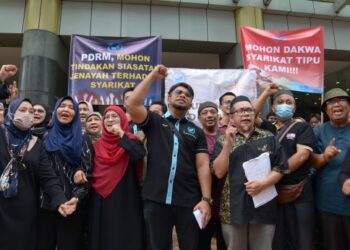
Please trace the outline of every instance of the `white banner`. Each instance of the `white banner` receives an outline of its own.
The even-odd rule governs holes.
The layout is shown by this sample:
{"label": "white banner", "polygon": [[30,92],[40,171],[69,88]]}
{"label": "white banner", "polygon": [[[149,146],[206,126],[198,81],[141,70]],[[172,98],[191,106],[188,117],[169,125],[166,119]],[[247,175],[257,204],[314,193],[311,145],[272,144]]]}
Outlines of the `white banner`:
{"label": "white banner", "polygon": [[175,84],[180,82],[184,82],[192,86],[194,93],[194,97],[192,107],[189,111],[188,118],[193,121],[197,121],[197,111],[200,103],[207,101],[211,101],[219,105],[219,98],[223,93],[231,91],[237,95],[246,95],[252,102],[257,98],[256,75],[253,71],[245,70],[208,69],[197,69],[175,68],[168,68],[168,76],[165,81],[165,102],[167,99],[167,94],[170,87]]}

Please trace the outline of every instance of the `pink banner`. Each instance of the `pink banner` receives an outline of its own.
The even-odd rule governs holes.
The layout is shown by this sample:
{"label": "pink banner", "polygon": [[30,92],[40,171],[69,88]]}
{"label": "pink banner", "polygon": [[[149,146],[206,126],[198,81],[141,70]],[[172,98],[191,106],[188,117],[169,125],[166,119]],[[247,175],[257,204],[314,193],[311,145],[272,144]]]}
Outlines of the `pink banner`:
{"label": "pink banner", "polygon": [[257,82],[261,85],[271,82],[277,83],[295,91],[315,93],[323,93],[324,63],[324,33],[322,27],[317,27],[293,30],[285,31],[277,31],[261,30],[249,27],[243,27],[240,29],[243,60],[245,68],[255,70],[257,74]]}

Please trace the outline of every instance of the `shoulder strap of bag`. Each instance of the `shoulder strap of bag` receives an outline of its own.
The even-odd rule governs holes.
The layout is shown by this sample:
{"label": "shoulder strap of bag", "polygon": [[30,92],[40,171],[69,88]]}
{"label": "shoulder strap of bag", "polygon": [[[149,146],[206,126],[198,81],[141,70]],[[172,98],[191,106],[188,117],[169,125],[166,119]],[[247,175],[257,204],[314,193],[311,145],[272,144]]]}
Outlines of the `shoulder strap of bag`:
{"label": "shoulder strap of bag", "polygon": [[163,119],[167,122],[167,123],[170,129],[178,138],[182,140],[182,137],[180,133],[176,128],[172,122],[171,122],[166,118]]}
{"label": "shoulder strap of bag", "polygon": [[277,138],[280,144],[281,142],[284,138],[286,135],[297,122],[298,121],[295,121],[293,122],[286,127],[283,131],[283,133],[281,130],[279,134],[278,132]]}

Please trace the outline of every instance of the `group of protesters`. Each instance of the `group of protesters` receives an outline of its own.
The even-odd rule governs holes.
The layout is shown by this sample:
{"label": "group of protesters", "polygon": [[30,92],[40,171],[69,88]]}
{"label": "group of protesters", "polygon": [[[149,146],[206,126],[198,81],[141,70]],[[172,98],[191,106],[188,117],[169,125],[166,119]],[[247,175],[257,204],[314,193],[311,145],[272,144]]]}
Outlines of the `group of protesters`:
{"label": "group of protesters", "polygon": [[[182,82],[171,86],[168,92],[166,103],[155,102],[148,108],[142,104],[154,81],[166,79],[167,67],[158,64],[138,86],[123,93],[124,107],[108,106],[101,115],[86,101],[77,102],[70,96],[60,97],[52,111],[43,103],[33,103],[29,98],[19,97],[16,83],[4,83],[6,79],[16,74],[17,66],[4,64],[0,70],[0,99],[6,99],[7,111],[0,105],[0,250],[85,250],[140,250],[145,249],[168,250],[173,248],[173,228],[175,227],[179,248],[185,250],[206,250],[212,248],[212,238],[216,237],[216,249],[245,250],[307,250],[314,249],[315,232],[320,230],[320,250],[350,250],[350,98],[345,90],[334,88],[325,93],[321,109],[329,121],[321,124],[317,115],[313,115],[311,125],[294,117],[297,107],[293,93],[273,83],[269,84],[255,102],[244,96],[237,96],[232,92],[223,93],[217,104],[210,100],[200,103],[198,110],[198,118],[201,128],[186,118],[195,94],[190,84]],[[269,172],[261,178],[248,180],[243,166],[251,160],[259,158],[262,154],[268,154]],[[253,198],[272,187],[277,190],[277,195],[256,207]],[[272,97],[271,113],[264,119],[258,116],[264,104]]]}

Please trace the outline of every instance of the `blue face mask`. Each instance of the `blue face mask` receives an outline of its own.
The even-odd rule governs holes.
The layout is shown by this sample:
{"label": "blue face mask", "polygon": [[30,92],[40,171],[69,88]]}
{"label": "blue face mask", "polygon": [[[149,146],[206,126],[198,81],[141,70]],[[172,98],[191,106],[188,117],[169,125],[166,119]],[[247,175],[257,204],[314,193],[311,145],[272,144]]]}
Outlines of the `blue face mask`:
{"label": "blue face mask", "polygon": [[283,121],[289,120],[293,115],[293,106],[286,104],[280,104],[275,106],[275,113],[278,118]]}

